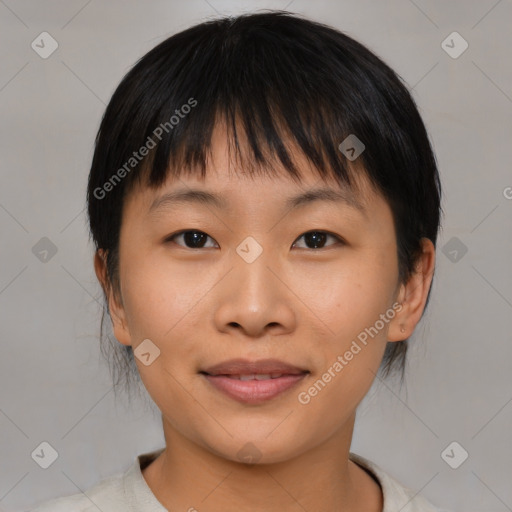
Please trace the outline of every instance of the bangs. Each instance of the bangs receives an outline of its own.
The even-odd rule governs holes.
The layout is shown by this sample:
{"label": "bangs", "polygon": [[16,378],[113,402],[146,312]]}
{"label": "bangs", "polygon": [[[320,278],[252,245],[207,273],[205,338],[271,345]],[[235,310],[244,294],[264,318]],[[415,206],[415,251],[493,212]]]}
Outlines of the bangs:
{"label": "bangs", "polygon": [[[301,170],[305,157],[312,166],[308,167],[322,179],[334,179],[341,185],[345,184],[351,186],[356,183],[351,174],[355,171],[346,162],[338,148],[340,141],[331,139],[331,133],[320,126],[320,118],[308,124],[318,123],[312,131],[304,130],[305,124],[301,122],[291,125],[285,122],[281,116],[271,115],[270,111],[276,112],[277,108],[260,110],[261,105],[245,103],[242,111],[231,104],[219,105],[209,118],[200,120],[192,119],[186,121],[187,125],[179,134],[169,135],[160,142],[149,154],[146,160],[140,163],[140,171],[133,174],[132,180],[151,188],[158,188],[170,177],[176,179],[185,175],[206,177],[209,161],[213,160],[214,145],[212,141],[215,131],[219,131],[226,141],[229,161],[236,172],[254,177],[259,176],[276,176],[284,170],[294,182],[300,183],[302,175]],[[318,138],[324,142],[318,143]]]}
{"label": "bangs", "polygon": [[[338,183],[352,185],[350,160],[338,149],[340,144],[352,133],[366,143],[373,137],[381,108],[374,100],[371,113],[367,100],[376,94],[374,83],[354,66],[352,55],[344,55],[338,41],[330,40],[330,29],[325,28],[326,38],[310,38],[306,45],[297,43],[304,34],[299,33],[300,27],[291,24],[278,34],[258,26],[257,19],[244,26],[244,17],[212,26],[207,41],[196,34],[197,28],[193,27],[161,43],[133,67],[116,93],[123,97],[122,111],[116,114],[126,120],[110,138],[124,145],[116,153],[124,161],[112,162],[110,169],[121,167],[139,147],[149,146],[148,155],[127,177],[126,188],[135,180],[153,188],[161,186],[170,173],[177,178],[183,173],[199,172],[204,179],[214,129],[222,125],[226,127],[229,151],[241,170],[250,174],[275,172],[274,166],[278,162],[295,181],[300,181],[297,150],[311,163],[314,170],[321,178],[333,177]],[[364,169],[372,162],[366,162],[364,152],[357,161]]]}

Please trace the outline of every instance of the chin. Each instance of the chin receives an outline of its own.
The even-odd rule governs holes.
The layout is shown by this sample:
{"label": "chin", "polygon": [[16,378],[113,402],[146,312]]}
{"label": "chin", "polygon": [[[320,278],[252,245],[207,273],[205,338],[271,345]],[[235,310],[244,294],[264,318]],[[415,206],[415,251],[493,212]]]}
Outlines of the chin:
{"label": "chin", "polygon": [[[231,461],[248,465],[252,465],[273,464],[287,461],[294,458],[307,449],[304,445],[298,446],[294,443],[293,437],[284,432],[267,435],[271,430],[265,429],[265,434],[258,436],[252,435],[243,436],[239,435],[233,439],[224,437],[222,441],[207,444],[212,452],[218,456]],[[276,426],[274,421],[274,430]]]}

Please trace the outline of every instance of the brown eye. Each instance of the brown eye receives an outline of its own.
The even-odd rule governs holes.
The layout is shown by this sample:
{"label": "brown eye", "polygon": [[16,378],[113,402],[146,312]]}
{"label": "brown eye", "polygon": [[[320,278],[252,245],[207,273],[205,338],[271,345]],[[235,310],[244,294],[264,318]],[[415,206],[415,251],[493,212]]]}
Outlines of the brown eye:
{"label": "brown eye", "polygon": [[[308,246],[304,248],[309,248],[316,249],[325,247],[325,242],[329,237],[343,243],[343,240],[339,237],[325,231],[310,231],[303,234],[298,240],[304,237],[304,242]],[[295,242],[294,245],[295,247],[297,242]],[[311,245],[312,247],[308,247]]]}
{"label": "brown eye", "polygon": [[175,234],[167,238],[166,242],[172,241],[172,242],[176,243],[175,240],[181,238],[184,244],[180,243],[176,244],[183,246],[187,248],[196,249],[204,248],[207,238],[214,240],[205,233],[197,230],[186,230]]}

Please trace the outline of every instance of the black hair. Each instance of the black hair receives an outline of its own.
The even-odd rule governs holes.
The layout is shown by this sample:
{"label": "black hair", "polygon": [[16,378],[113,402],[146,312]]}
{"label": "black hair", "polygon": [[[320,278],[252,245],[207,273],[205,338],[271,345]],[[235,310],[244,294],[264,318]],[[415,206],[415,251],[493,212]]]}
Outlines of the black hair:
{"label": "black hair", "polygon": [[[96,247],[105,251],[108,276],[114,293],[119,294],[119,238],[124,199],[137,183],[154,188],[161,186],[170,172],[176,177],[185,171],[206,173],[206,157],[211,148],[212,129],[223,119],[229,130],[228,144],[233,145],[245,171],[269,170],[278,159],[294,181],[300,179],[289,145],[291,141],[307,158],[321,177],[333,176],[341,183],[354,186],[354,171],[347,155],[339,149],[340,143],[353,133],[366,147],[355,162],[391,206],[396,230],[400,281],[404,283],[412,273],[420,251],[420,239],[425,236],[435,244],[440,224],[441,206],[441,187],[435,158],[424,123],[403,79],[370,50],[341,31],[286,11],[270,11],[222,17],[193,26],[166,39],[143,56],[122,79],[106,108],[96,139],[87,192],[90,232]],[[112,359],[111,369],[128,380],[138,375],[131,346],[123,346],[109,336],[103,340],[103,322],[109,305],[105,299],[100,333],[103,354]],[[403,379],[408,343],[404,340],[387,344],[381,368],[385,376],[398,369]],[[108,355],[105,343],[110,341],[111,351]]]}

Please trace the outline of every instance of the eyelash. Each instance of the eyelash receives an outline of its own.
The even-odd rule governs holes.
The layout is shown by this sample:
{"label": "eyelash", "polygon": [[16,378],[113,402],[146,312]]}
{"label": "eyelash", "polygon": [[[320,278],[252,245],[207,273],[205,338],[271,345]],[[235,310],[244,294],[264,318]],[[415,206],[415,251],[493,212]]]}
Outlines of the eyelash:
{"label": "eyelash", "polygon": [[[302,234],[294,243],[294,246],[298,240],[308,234],[315,233],[325,234],[329,237],[336,239],[340,244],[345,245],[346,242],[339,236],[324,230],[311,230]],[[165,239],[165,243],[170,242],[175,243],[174,239],[186,233],[199,233],[205,235],[212,240],[214,239],[208,235],[200,230],[195,230],[192,229],[188,230],[184,230],[171,235]],[[301,247],[303,248],[299,248],[317,252],[319,251],[337,245],[333,244],[327,247],[323,247],[316,249],[310,249],[306,247]],[[179,244],[175,244],[186,249],[197,250],[203,249],[205,247],[194,248]],[[206,247],[207,249],[212,247]]]}

